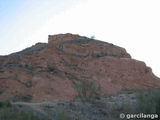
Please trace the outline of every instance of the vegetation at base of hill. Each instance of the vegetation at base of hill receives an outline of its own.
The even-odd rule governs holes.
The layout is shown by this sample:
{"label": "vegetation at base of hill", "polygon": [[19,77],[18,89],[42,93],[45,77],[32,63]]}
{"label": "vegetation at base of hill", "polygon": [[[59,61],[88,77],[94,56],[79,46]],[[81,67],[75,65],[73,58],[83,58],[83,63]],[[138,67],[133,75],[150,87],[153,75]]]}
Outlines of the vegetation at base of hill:
{"label": "vegetation at base of hill", "polygon": [[65,111],[63,110],[61,110],[57,112],[56,115],[55,120],[68,120],[69,119]]}
{"label": "vegetation at base of hill", "polygon": [[128,107],[125,112],[127,113],[125,114],[142,114],[142,113],[146,115],[151,115],[152,113],[152,115],[151,117],[143,118],[131,118],[134,120],[152,120],[156,118],[152,118],[157,116],[153,116],[154,115],[159,115],[160,118],[160,90],[158,89],[149,89],[147,90],[138,90],[136,98],[136,103],[134,107],[133,106],[129,106],[129,108],[127,105],[123,107],[127,107],[126,106]]}
{"label": "vegetation at base of hill", "polygon": [[[142,90],[127,92],[117,93],[112,95],[100,96],[100,86],[97,86],[94,81],[92,82],[88,80],[84,81],[85,79],[81,83],[77,84],[76,88],[74,89],[78,89],[80,93],[76,94],[80,96],[77,98],[81,100],[79,101],[65,101],[55,102],[55,104],[46,103],[42,103],[40,104],[41,108],[37,103],[37,107],[36,109],[30,109],[30,104],[27,108],[27,106],[23,107],[23,104],[18,104],[16,105],[11,103],[7,101],[3,102],[0,102],[0,120],[84,120],[92,120],[90,119],[99,120],[103,120],[110,119],[119,120],[120,118],[120,114],[123,113],[126,115],[129,114],[141,114],[139,113],[148,114],[156,114],[160,115],[160,91],[157,89]],[[35,111],[37,108],[45,112],[45,114],[40,114]],[[102,99],[98,100],[99,101],[93,102],[93,101],[97,100],[97,91],[98,91],[99,95]],[[142,118],[130,118],[130,120],[145,120]],[[93,94],[93,98],[91,100],[88,96],[92,96]],[[150,120],[153,118],[149,118],[146,120]],[[47,106],[45,105],[49,106],[51,107],[45,107]],[[89,90],[86,87],[88,86]],[[88,94],[93,93],[90,95]],[[83,93],[82,91],[83,88]],[[21,107],[18,106],[20,105]]]}
{"label": "vegetation at base of hill", "polygon": [[159,114],[160,116],[160,90],[149,89],[147,92],[143,91],[140,91],[137,97],[138,106],[139,106],[138,108],[139,112],[145,113],[147,114],[152,113]]}
{"label": "vegetation at base of hill", "polygon": [[79,84],[75,83],[74,86],[76,90],[77,94],[76,93],[75,98],[79,99],[84,103],[88,102],[91,103],[95,101],[96,99],[100,99],[101,95],[101,88],[100,84],[98,87],[95,82],[96,81],[91,80],[93,81],[90,81],[86,79],[82,79],[80,83]]}
{"label": "vegetation at base of hill", "polygon": [[47,114],[48,115],[43,115],[43,116],[33,112],[33,111],[27,109],[23,109],[13,106],[12,105],[9,101],[2,101],[4,102],[0,102],[0,120],[69,120],[69,119],[67,115],[65,110],[59,110],[55,113],[55,117],[51,117],[51,115]]}
{"label": "vegetation at base of hill", "polygon": [[0,120],[42,120],[46,119],[44,120],[50,120],[47,118],[41,118],[41,117],[36,115],[31,111],[26,110],[22,110],[12,106],[10,102],[8,101],[4,101],[6,102],[0,102]]}

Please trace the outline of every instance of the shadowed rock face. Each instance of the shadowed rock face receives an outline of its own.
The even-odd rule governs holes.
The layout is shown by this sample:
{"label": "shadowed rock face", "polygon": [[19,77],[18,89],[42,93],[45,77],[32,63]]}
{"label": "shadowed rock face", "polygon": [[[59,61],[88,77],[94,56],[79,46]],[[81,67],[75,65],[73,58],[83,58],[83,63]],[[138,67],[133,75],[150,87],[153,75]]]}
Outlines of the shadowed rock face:
{"label": "shadowed rock face", "polygon": [[102,90],[104,94],[113,93],[125,89],[148,88],[160,88],[160,79],[155,76],[152,72],[151,68],[147,67],[144,62],[138,61],[131,58],[124,48],[119,47],[112,44],[79,36],[80,35],[64,34],[61,34],[53,36],[49,36],[49,43],[39,43],[31,47],[19,52],[6,56],[0,56],[0,100],[4,100],[9,99],[16,101],[49,101],[55,99],[61,99],[72,98],[75,93],[75,91],[73,87],[73,83],[80,81],[83,79],[94,80],[102,86]]}

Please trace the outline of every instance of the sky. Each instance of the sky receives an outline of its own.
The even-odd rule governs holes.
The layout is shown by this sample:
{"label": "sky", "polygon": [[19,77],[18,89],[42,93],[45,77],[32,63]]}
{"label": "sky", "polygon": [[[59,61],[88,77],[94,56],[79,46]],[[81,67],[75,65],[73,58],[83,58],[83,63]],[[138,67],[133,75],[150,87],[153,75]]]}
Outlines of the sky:
{"label": "sky", "polygon": [[78,34],[84,36],[90,37],[94,35],[96,39],[105,41],[125,48],[127,52],[131,54],[132,58],[145,62],[147,66],[151,67],[155,75],[160,76],[160,57],[159,53],[160,49],[160,6],[160,0],[0,0],[0,55],[5,55],[22,50],[23,49],[31,46],[38,42],[48,42],[48,35],[52,35],[62,33],[69,33]]}

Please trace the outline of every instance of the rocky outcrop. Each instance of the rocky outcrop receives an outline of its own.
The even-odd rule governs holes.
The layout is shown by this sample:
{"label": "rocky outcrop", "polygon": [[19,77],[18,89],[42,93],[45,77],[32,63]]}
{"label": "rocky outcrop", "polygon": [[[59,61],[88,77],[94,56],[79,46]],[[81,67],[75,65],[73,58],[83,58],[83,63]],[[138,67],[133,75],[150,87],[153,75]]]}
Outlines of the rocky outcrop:
{"label": "rocky outcrop", "polygon": [[48,38],[48,42],[49,44],[53,44],[58,42],[60,41],[63,42],[61,41],[66,41],[80,38],[82,37],[78,35],[73,35],[69,33],[66,34],[62,34],[54,35],[49,35]]}
{"label": "rocky outcrop", "polygon": [[60,35],[51,36],[50,34],[48,43],[39,43],[31,47],[17,53],[12,54],[7,56],[0,56],[0,100],[10,99],[14,101],[49,101],[55,99],[61,99],[72,98],[75,93],[75,91],[72,84],[85,79],[88,80],[93,80],[101,85],[103,93],[104,94],[112,93],[126,89],[147,88],[160,88],[160,79],[155,76],[152,72],[151,68],[147,67],[144,62],[139,61],[132,59],[125,49],[114,45],[109,43],[103,42],[98,40],[90,39],[86,37],[82,37],[78,35],[66,34],[58,34]]}

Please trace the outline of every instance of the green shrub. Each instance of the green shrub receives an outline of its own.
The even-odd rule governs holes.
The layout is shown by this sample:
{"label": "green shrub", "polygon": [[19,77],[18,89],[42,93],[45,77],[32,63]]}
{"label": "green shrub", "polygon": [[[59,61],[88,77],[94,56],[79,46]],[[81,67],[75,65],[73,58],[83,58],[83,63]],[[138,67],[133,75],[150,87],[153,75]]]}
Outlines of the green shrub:
{"label": "green shrub", "polygon": [[63,109],[62,111],[58,111],[56,115],[56,119],[54,120],[68,120],[67,117],[67,115],[65,111]]}
{"label": "green shrub", "polygon": [[11,107],[11,105],[10,101],[6,100],[8,101],[1,101],[0,104],[0,108]]}
{"label": "green shrub", "polygon": [[86,79],[82,79],[80,83],[81,84],[74,84],[74,86],[76,90],[77,93],[75,97],[76,98],[80,99],[83,103],[88,102],[93,102],[97,99],[100,99],[101,93],[101,88],[100,84],[99,86],[96,86],[95,81],[91,80],[93,81],[90,81]]}
{"label": "green shrub", "polygon": [[42,119],[42,118],[37,115],[36,115],[31,111],[27,111],[20,109],[19,109],[15,107],[11,106],[11,103],[7,101],[3,102],[1,102],[0,113],[0,120],[42,120],[46,119],[44,120],[49,120],[44,118],[44,119]]}
{"label": "green shrub", "polygon": [[137,97],[138,107],[138,112],[149,114],[153,113],[156,114],[160,114],[160,91],[158,90],[150,89],[147,91],[140,91]]}

